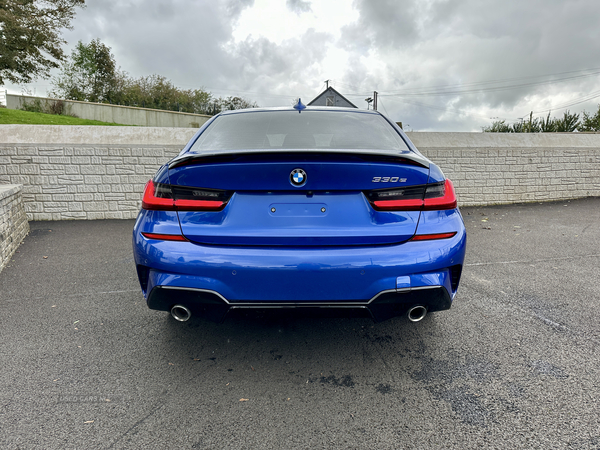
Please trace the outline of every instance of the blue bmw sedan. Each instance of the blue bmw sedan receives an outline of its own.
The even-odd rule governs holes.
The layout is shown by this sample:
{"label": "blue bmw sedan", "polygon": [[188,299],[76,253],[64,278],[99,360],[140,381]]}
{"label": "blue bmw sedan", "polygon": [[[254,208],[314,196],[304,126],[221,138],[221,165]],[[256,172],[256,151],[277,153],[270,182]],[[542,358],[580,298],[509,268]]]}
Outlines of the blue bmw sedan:
{"label": "blue bmw sedan", "polygon": [[421,320],[427,313],[449,309],[457,291],[465,255],[466,233],[452,183],[435,164],[422,155],[399,127],[378,112],[340,108],[306,107],[299,102],[295,107],[230,111],[214,116],[196,134],[178,156],[161,167],[145,187],[141,209],[133,230],[133,251],[142,292],[150,309],[169,311],[176,320],[185,321],[194,315],[221,322],[233,309],[296,308],[359,312],[378,321],[405,314],[413,322]]}

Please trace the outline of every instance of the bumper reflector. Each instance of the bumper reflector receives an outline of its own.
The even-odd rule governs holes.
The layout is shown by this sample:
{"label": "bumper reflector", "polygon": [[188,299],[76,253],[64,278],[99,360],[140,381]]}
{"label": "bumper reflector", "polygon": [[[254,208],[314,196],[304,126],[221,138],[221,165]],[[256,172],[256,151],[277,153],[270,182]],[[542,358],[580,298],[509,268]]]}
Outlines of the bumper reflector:
{"label": "bumper reflector", "polygon": [[456,232],[451,232],[447,233],[442,233],[430,234],[416,235],[411,238],[410,241],[419,241],[432,240],[447,239],[453,237],[458,233]]}
{"label": "bumper reflector", "polygon": [[142,235],[148,239],[160,240],[171,241],[189,241],[182,235],[163,234],[157,233],[150,233],[142,232]]}

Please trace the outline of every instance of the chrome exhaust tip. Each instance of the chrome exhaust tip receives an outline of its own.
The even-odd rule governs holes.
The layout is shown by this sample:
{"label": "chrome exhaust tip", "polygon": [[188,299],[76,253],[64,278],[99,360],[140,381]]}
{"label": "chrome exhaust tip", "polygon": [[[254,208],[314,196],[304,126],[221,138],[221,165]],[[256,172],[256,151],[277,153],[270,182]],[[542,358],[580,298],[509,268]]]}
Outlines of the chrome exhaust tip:
{"label": "chrome exhaust tip", "polygon": [[190,319],[191,315],[192,315],[190,310],[186,307],[178,304],[173,306],[170,311],[173,318],[178,321],[183,322],[184,322]]}
{"label": "chrome exhaust tip", "polygon": [[412,307],[408,310],[407,315],[408,319],[412,322],[418,322],[420,321],[426,316],[427,312],[427,308],[423,306],[419,305],[417,306]]}

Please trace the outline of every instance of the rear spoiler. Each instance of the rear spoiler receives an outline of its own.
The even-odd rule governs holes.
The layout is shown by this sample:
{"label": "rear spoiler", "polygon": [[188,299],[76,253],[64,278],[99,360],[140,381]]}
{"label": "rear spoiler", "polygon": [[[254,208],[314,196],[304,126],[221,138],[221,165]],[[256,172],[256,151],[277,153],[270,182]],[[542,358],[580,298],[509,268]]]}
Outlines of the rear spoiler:
{"label": "rear spoiler", "polygon": [[195,164],[225,162],[231,161],[240,156],[259,154],[286,154],[301,153],[308,154],[312,153],[321,155],[326,154],[355,155],[371,161],[375,160],[395,162],[412,164],[427,168],[430,166],[430,161],[420,153],[416,153],[410,150],[403,150],[395,152],[369,149],[330,150],[324,149],[251,149],[247,150],[222,150],[211,152],[196,153],[190,152],[181,154],[169,161],[169,169],[188,164]]}

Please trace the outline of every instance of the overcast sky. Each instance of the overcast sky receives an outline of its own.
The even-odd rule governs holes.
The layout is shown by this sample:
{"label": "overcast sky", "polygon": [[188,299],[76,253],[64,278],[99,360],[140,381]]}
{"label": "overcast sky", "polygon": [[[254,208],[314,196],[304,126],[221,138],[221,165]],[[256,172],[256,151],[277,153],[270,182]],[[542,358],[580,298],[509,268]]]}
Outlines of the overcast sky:
{"label": "overcast sky", "polygon": [[[379,91],[379,110],[395,121],[402,121],[407,129],[418,131],[479,131],[495,118],[514,122],[534,110],[534,117],[545,116],[550,109],[553,116],[563,115],[564,110],[596,112],[600,100],[600,10],[597,0],[331,0],[87,0],[87,8],[79,11],[72,30],[64,34],[70,49],[79,40],[87,42],[97,37],[112,49],[118,65],[134,77],[156,73],[165,76],[180,88],[203,88],[218,96],[239,95],[265,106],[288,106],[299,96],[306,104],[325,88],[325,80],[360,108],[367,108],[366,98]],[[43,95],[50,83],[42,80],[29,88]]]}

